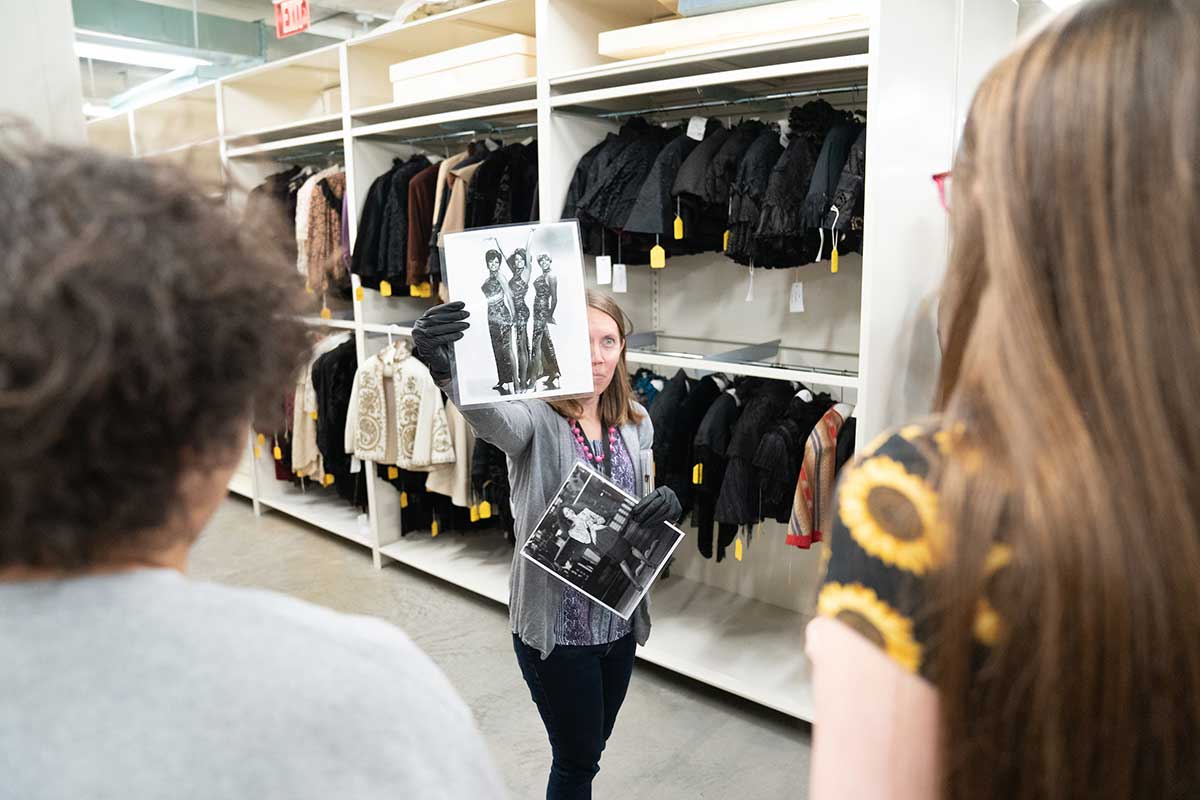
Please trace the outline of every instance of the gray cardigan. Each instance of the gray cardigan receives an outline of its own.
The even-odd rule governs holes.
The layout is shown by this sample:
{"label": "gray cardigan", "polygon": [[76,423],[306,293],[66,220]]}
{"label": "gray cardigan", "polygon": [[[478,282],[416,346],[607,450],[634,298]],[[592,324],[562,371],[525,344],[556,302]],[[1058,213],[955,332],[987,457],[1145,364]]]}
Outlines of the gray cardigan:
{"label": "gray cardigan", "polygon": [[[491,406],[460,410],[478,437],[495,445],[507,455],[517,550],[514,555],[510,580],[510,620],[513,632],[526,644],[540,651],[544,659],[555,648],[554,627],[561,604],[563,583],[521,557],[520,550],[577,460],[574,440],[567,421],[542,400],[515,400]],[[653,428],[645,408],[634,404],[643,418],[641,423],[622,425],[620,433],[633,462],[638,487],[643,486],[643,466],[652,447]],[[645,645],[651,630],[648,594],[631,617],[637,643]]]}

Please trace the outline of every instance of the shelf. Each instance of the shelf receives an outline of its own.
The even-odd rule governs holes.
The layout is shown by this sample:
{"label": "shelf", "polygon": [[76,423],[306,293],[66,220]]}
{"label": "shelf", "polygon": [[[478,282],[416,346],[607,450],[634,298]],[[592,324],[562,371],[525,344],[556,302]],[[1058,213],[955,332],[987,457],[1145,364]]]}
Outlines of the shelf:
{"label": "shelf", "polygon": [[210,83],[189,89],[132,110],[132,122],[137,155],[144,157],[163,154],[218,141],[219,133],[217,120],[216,83]]}
{"label": "shelf", "polygon": [[313,485],[303,492],[289,484],[278,482],[271,495],[259,497],[260,504],[369,548],[373,546],[368,530],[360,528],[358,511],[347,504],[329,489],[323,489]]}
{"label": "shelf", "polygon": [[247,498],[248,499],[253,499],[253,482],[252,477],[248,474],[238,471],[232,477],[228,489],[229,491]]}
{"label": "shelf", "polygon": [[389,333],[411,337],[412,333],[412,326],[407,326],[399,325],[392,323],[364,323],[363,326],[364,331],[370,333],[385,334]]}
{"label": "shelf", "polygon": [[254,145],[279,144],[301,139],[312,139],[323,134],[328,138],[323,140],[341,139],[342,133],[342,114],[337,112],[298,122],[268,126],[254,130],[225,137],[228,147],[250,151]]}
{"label": "shelf", "polygon": [[859,389],[859,377],[855,374],[846,374],[841,370],[825,371],[817,368],[793,367],[775,364],[746,363],[714,359],[694,354],[631,350],[627,350],[626,363],[688,369],[709,372],[721,372],[731,375],[745,376],[794,381],[828,387]]}
{"label": "shelf", "polygon": [[[810,617],[683,578],[671,577],[659,581],[652,590],[652,634],[647,646],[638,649],[638,657],[786,714],[811,722],[813,715],[810,668],[804,653],[804,629]],[[446,533],[434,539],[427,534],[414,533],[380,549],[383,555],[502,604],[506,604],[513,549],[497,535]]]}
{"label": "shelf", "polygon": [[388,136],[396,139],[459,135],[472,130],[485,135],[490,129],[537,123],[537,102],[533,100],[521,100],[488,106],[469,108],[366,125],[353,128],[351,133],[355,138]]}
{"label": "shelf", "polygon": [[231,147],[225,152],[228,158],[250,158],[271,155],[277,160],[285,160],[289,157],[300,159],[308,158],[314,155],[334,153],[338,154],[343,152],[343,132],[339,130],[330,132],[313,134],[289,139],[278,140],[241,147]]}
{"label": "shelf", "polygon": [[701,75],[657,79],[638,83],[608,86],[562,94],[551,98],[551,106],[558,111],[573,111],[590,115],[599,112],[627,112],[648,105],[650,98],[656,107],[710,100],[721,105],[758,96],[794,92],[813,92],[820,90],[866,85],[868,57],[864,55],[847,55],[804,61],[777,63],[739,69],[717,71]]}
{"label": "shelf", "polygon": [[353,318],[340,318],[324,319],[318,316],[302,316],[297,318],[301,322],[309,326],[354,330],[356,326]]}
{"label": "shelf", "polygon": [[244,138],[291,138],[298,134],[327,131],[341,126],[341,72],[340,45],[333,45],[289,58],[276,61],[222,79],[220,86],[226,139]]}
{"label": "shelf", "polygon": [[498,534],[483,532],[460,533],[450,530],[434,539],[428,533],[414,532],[394,543],[381,548],[380,552],[389,558],[454,584],[499,603],[508,604],[508,585],[514,548]]}
{"label": "shelf", "polygon": [[205,190],[205,194],[213,195],[224,190],[226,185],[224,167],[221,160],[219,139],[205,141],[178,146],[140,156],[144,160],[172,164],[188,172],[192,178]]}
{"label": "shelf", "polygon": [[481,42],[513,33],[535,36],[535,0],[486,0],[475,4],[397,26],[384,25],[382,29],[348,42],[347,47],[351,109],[365,109],[390,103],[394,98],[388,68],[395,63]]}
{"label": "shelf", "polygon": [[631,84],[706,75],[768,66],[781,63],[799,63],[866,54],[869,24],[864,20],[840,30],[831,31],[800,40],[783,41],[757,45],[727,45],[709,50],[665,54],[618,61],[584,68],[549,78],[552,93],[559,94],[615,88]]}
{"label": "shelf", "polygon": [[503,105],[525,101],[533,102],[536,98],[536,77],[503,84],[485,89],[409,103],[391,102],[353,110],[351,114],[355,125],[367,126],[415,117],[425,117],[488,106]]}

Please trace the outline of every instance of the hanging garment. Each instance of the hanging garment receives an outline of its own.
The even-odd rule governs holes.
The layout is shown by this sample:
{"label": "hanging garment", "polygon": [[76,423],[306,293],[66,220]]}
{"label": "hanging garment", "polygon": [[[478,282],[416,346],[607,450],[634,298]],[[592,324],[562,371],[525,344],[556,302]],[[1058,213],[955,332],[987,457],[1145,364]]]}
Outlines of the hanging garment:
{"label": "hanging garment", "polygon": [[602,180],[607,180],[611,172],[610,167],[623,150],[645,130],[645,120],[634,118],[625,123],[617,134],[608,134],[593,157],[585,164],[581,161],[579,168],[587,171],[579,182],[581,191],[573,206],[574,215],[580,222],[584,252],[593,255],[611,252],[617,240],[605,228],[602,222],[592,214],[587,204],[600,190],[599,186]]}
{"label": "hanging garment", "polygon": [[790,141],[772,170],[755,234],[756,266],[776,268],[800,266],[814,261],[820,238],[815,230],[806,230],[802,221],[803,204],[823,141],[834,126],[849,119],[848,115],[835,109],[823,100],[815,100],[795,110],[789,115]]}
{"label": "hanging garment", "polygon": [[682,132],[673,139],[660,151],[640,189],[625,225],[627,232],[661,236],[660,243],[674,254],[686,251],[683,242],[673,240],[673,222],[676,212],[672,191],[679,167],[700,142]]}
{"label": "hanging garment", "polygon": [[856,417],[852,416],[844,420],[838,435],[836,450],[835,471],[835,476],[840,474],[841,470],[853,457],[855,449],[857,421]]}
{"label": "hanging garment", "polygon": [[445,407],[447,422],[454,449],[453,469],[436,469],[430,472],[426,484],[427,491],[447,496],[456,507],[468,508],[472,505],[471,496],[472,457],[475,444],[475,436],[462,414],[452,402],[447,402]]}
{"label": "hanging garment", "polygon": [[294,260],[297,256],[297,243],[293,234],[295,229],[295,193],[309,174],[299,167],[292,167],[284,171],[269,176],[249,193],[243,217],[247,224],[256,225],[268,224],[270,232],[275,233],[275,226],[279,225],[279,236],[287,251],[289,257]]}
{"label": "hanging garment", "polygon": [[626,122],[615,140],[596,157],[589,169],[588,189],[578,205],[580,215],[605,227],[616,229],[622,228],[636,199],[636,195],[658,152],[665,143],[660,128],[656,129],[643,119],[635,117]]}
{"label": "hanging garment", "polygon": [[317,397],[318,414],[317,421],[317,444],[321,454],[326,482],[333,476],[333,487],[337,494],[351,504],[361,507],[366,505],[365,479],[361,471],[356,474],[351,472],[351,458],[344,452],[343,439],[357,367],[356,344],[352,339],[342,343],[315,361],[312,370],[312,384]]}
{"label": "hanging garment", "polygon": [[825,216],[822,227],[834,230],[839,237],[839,252],[861,251],[864,213],[864,189],[866,142],[866,127],[864,126],[852,146],[837,183],[830,209]]}
{"label": "hanging garment", "polygon": [[[716,506],[727,466],[729,445],[733,431],[742,410],[737,387],[725,391],[713,402],[700,424],[693,443],[694,458],[700,465],[700,483],[694,487],[696,509],[694,518],[697,529],[697,544],[700,552],[706,559],[714,556],[713,538]],[[738,526],[723,523],[719,526],[715,552],[718,561],[723,561],[727,547],[734,541]]]}
{"label": "hanging garment", "polygon": [[342,270],[348,279],[351,263],[350,259],[351,247],[349,221],[349,199],[348,192],[343,190],[342,199],[340,235]]}
{"label": "hanging garment", "polygon": [[307,230],[307,266],[306,285],[318,295],[331,291],[342,291],[349,288],[349,274],[344,271],[341,249],[341,215],[346,185],[345,172],[334,172],[319,180],[315,186],[309,208],[309,222]]}
{"label": "hanging garment", "polygon": [[537,154],[536,141],[526,145],[518,143],[506,146],[489,156],[472,179],[468,202],[469,211],[466,222],[467,228],[484,227],[529,221],[533,204],[532,199],[537,180]]}
{"label": "hanging garment", "polygon": [[801,223],[807,229],[823,228],[823,222],[833,200],[840,176],[848,158],[852,146],[864,126],[855,122],[836,125],[825,138],[820,151],[803,205]]}
{"label": "hanging garment", "polygon": [[411,286],[419,285],[428,279],[428,265],[431,235],[434,222],[434,201],[440,169],[440,164],[428,166],[413,176],[408,186],[407,212],[408,216],[407,229],[408,233],[406,245],[407,254],[406,267],[406,283]]}
{"label": "hanging garment", "polygon": [[761,203],[769,182],[771,171],[783,151],[778,132],[767,129],[760,133],[747,151],[738,168],[737,176],[730,190],[730,209],[728,219],[729,241],[725,254],[740,265],[752,264],[756,256],[755,233],[761,213]]}
{"label": "hanging garment", "polygon": [[727,209],[723,207],[715,208],[707,204],[704,196],[706,176],[716,154],[732,136],[732,131],[723,127],[718,120],[709,118],[703,140],[681,165],[672,188],[672,194],[676,201],[683,222],[685,235],[693,252],[720,250],[727,221]]}
{"label": "hanging garment", "polygon": [[468,150],[441,161],[439,167],[434,204],[433,223],[429,238],[427,263],[424,279],[439,287],[443,280],[440,249],[438,245],[447,210],[450,191],[450,170],[462,163],[471,155]]}
{"label": "hanging garment", "polygon": [[308,267],[308,258],[310,211],[317,189],[318,183],[325,178],[340,171],[340,167],[333,166],[311,175],[301,186],[297,193],[295,220],[295,233],[297,248],[297,271],[307,279],[309,274]]}
{"label": "hanging garment", "polygon": [[609,145],[611,140],[616,139],[616,134],[610,133],[601,142],[595,145],[582,156],[576,166],[569,185],[561,215],[564,220],[577,217],[578,212],[578,203],[587,191],[587,183],[590,166],[602,149]]}
{"label": "hanging garment", "polygon": [[636,399],[644,407],[649,409],[661,388],[665,386],[667,379],[647,368],[640,368],[630,378],[630,383]]}
{"label": "hanging garment", "polygon": [[351,272],[359,277],[363,286],[377,290],[383,277],[383,241],[385,237],[384,220],[384,211],[394,171],[403,163],[398,159],[393,161],[392,169],[376,178],[369,188],[366,199],[359,213],[358,231],[351,259]]}
{"label": "hanging garment", "polygon": [[485,156],[477,155],[463,161],[458,167],[450,169],[450,193],[446,213],[439,236],[439,246],[444,245],[444,235],[465,231],[466,222],[467,200],[471,182],[475,174],[482,164]]}
{"label": "hanging garment", "polygon": [[665,454],[665,483],[677,494],[685,515],[693,508],[693,469],[697,462],[694,450],[694,441],[700,425],[709,409],[729,383],[726,379],[708,375],[697,381],[676,412]]}
{"label": "hanging garment", "polygon": [[670,455],[670,446],[674,441],[674,433],[679,411],[696,382],[689,378],[683,369],[679,369],[657,396],[648,411],[653,428],[653,445],[656,487],[666,485]]}
{"label": "hanging garment", "polygon": [[315,362],[323,355],[348,340],[349,334],[339,334],[322,339],[314,346],[312,356],[297,375],[293,404],[292,441],[293,445],[291,466],[296,475],[320,481],[324,476],[323,463],[317,441],[317,428],[318,400],[312,381],[312,369]]}
{"label": "hanging garment", "polygon": [[741,162],[749,148],[767,127],[763,122],[756,120],[744,120],[733,128],[730,135],[716,152],[709,163],[703,178],[703,189],[701,196],[706,206],[715,206],[718,215],[727,222],[730,193]]}
{"label": "hanging garment", "polygon": [[808,439],[801,471],[795,490],[793,508],[786,539],[787,544],[807,550],[815,542],[820,542],[833,523],[837,441],[840,429],[853,410],[849,405],[839,404],[828,411],[814,428]]}
{"label": "hanging garment", "polygon": [[383,264],[380,270],[381,277],[389,281],[394,288],[408,286],[408,252],[409,222],[408,208],[409,186],[414,176],[431,166],[428,158],[423,155],[415,155],[393,171],[384,211],[383,223],[384,227],[381,249]]}
{"label": "hanging garment", "polygon": [[[353,441],[353,454],[362,460],[393,464],[405,470],[427,472],[455,461],[455,449],[446,415],[443,397],[430,375],[427,367],[412,355],[407,344],[401,342],[390,346],[368,359],[358,371],[341,440],[342,448]],[[388,397],[389,390],[395,399],[389,404]]]}
{"label": "hanging garment", "polygon": [[720,522],[735,525],[752,525],[762,520],[758,474],[754,466],[754,458],[764,433],[784,413],[792,396],[791,385],[780,381],[760,379],[752,379],[743,385],[746,397],[745,406],[733,433],[727,453],[729,460],[722,483],[715,513],[716,519]]}
{"label": "hanging garment", "polygon": [[754,465],[758,472],[762,507],[761,512],[764,519],[772,519],[787,525],[791,515],[796,483],[799,477],[808,437],[826,411],[834,405],[833,397],[823,393],[814,397],[805,390],[810,401],[800,396],[793,397],[783,418],[765,433],[755,454]]}

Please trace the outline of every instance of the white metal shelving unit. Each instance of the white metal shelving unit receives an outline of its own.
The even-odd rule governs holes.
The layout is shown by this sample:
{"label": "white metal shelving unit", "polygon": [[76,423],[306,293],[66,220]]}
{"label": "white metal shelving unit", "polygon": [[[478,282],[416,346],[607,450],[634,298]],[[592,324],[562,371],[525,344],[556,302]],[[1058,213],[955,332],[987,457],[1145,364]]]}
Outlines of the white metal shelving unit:
{"label": "white metal shelving unit", "polygon": [[[369,184],[398,158],[420,150],[448,154],[464,132],[510,131],[513,139],[537,136],[541,219],[557,219],[578,158],[632,111],[647,109],[736,119],[744,115],[784,116],[778,101],[841,90],[833,102],[868,108],[868,170],[864,256],[845,256],[836,276],[820,263],[795,270],[757,270],[753,300],[747,302],[747,271],[714,253],[672,258],[664,270],[631,267],[628,294],[617,297],[640,329],[658,331],[658,345],[630,347],[628,362],[666,370],[715,371],[814,384],[858,405],[860,442],[927,407],[937,366],[932,309],[946,254],[946,224],[928,177],[948,167],[970,96],[983,72],[1007,47],[1016,30],[1016,5],[1006,0],[805,0],[814,18],[780,20],[803,24],[791,38],[752,43],[729,41],[708,47],[618,60],[598,55],[598,33],[660,19],[671,14],[655,0],[488,0],[474,5],[268,64],[89,125],[93,144],[127,156],[169,159],[228,181],[227,198],[239,208],[248,189],[290,161],[341,163],[346,167],[352,240]],[[706,562],[685,542],[668,578],[653,591],[654,633],[640,657],[799,719],[813,719],[811,680],[803,642],[819,568],[817,555],[785,547],[779,525],[760,525],[745,561]],[[362,515],[315,485],[306,491],[275,481],[271,454],[251,443],[230,488],[262,508],[280,511],[370,549],[377,566],[397,561],[504,604],[512,551],[499,537],[449,532],[400,534],[400,495],[366,464],[369,514]],[[396,102],[387,73],[390,64],[513,33],[537,36],[537,77],[459,93]],[[384,334],[406,335],[429,301],[365,291],[333,319],[303,318],[315,327],[354,334],[360,359],[384,345]],[[780,339],[778,354],[752,363],[730,361],[723,351]],[[788,288],[796,279],[805,282],[806,313],[788,314]]]}

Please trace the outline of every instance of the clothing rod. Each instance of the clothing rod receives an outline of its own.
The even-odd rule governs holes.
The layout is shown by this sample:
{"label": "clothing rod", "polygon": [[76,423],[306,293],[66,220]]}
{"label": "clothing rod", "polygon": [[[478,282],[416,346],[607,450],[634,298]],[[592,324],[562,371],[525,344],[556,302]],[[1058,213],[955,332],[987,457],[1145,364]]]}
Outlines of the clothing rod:
{"label": "clothing rod", "polygon": [[482,128],[417,137],[394,141],[399,144],[409,144],[430,141],[436,141],[467,136],[485,136],[532,128],[536,128],[538,123],[532,122],[510,126],[493,128]]}
{"label": "clothing rod", "polygon": [[343,148],[339,146],[338,149],[305,153],[298,153],[294,152],[276,155],[272,160],[276,162],[285,163],[289,162],[294,163],[304,161],[327,159],[337,156],[341,157],[344,153]]}
{"label": "clothing rod", "polygon": [[709,357],[693,353],[658,350],[651,351],[632,351],[678,358],[686,358],[713,363],[723,363],[733,366],[740,365],[752,365],[805,372],[809,372],[823,375],[855,378],[859,377],[858,371],[832,368],[759,361],[737,362],[738,361],[717,362]]}
{"label": "clothing rod", "polygon": [[867,87],[862,84],[853,86],[777,93],[739,98],[731,100],[721,99],[705,100],[667,106],[659,106],[628,111],[605,112],[597,115],[602,118],[616,118],[704,108],[744,105],[766,101],[865,91]]}

